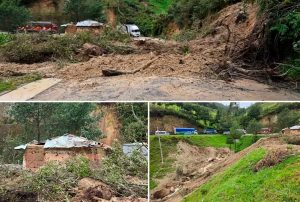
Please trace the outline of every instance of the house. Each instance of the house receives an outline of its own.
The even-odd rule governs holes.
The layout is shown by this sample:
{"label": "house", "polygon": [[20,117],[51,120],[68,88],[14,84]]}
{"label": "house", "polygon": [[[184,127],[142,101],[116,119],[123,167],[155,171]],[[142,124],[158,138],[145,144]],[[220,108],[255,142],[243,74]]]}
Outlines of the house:
{"label": "house", "polygon": [[65,33],[70,34],[72,34],[82,32],[88,32],[96,34],[100,34],[104,28],[104,24],[97,21],[89,20],[84,20],[86,21],[81,21],[76,24],[76,25],[72,23],[66,24],[61,26],[64,27],[65,27]]}
{"label": "house", "polygon": [[21,145],[14,148],[17,150],[25,150],[23,157],[23,168],[28,169],[35,171],[48,162],[53,161],[63,162],[73,157],[80,155],[90,160],[90,162],[99,163],[105,154],[105,151],[109,148],[105,145],[95,141],[89,140],[83,137],[79,137],[71,134],[65,134],[65,135],[50,139],[49,139],[44,143],[38,143],[37,141],[33,141],[25,145]]}
{"label": "house", "polygon": [[257,133],[258,134],[271,134],[272,133],[272,129],[270,128],[264,128],[260,129]]}
{"label": "house", "polygon": [[282,132],[284,135],[297,135],[295,136],[300,135],[300,125],[296,125],[294,126],[293,126],[289,128],[283,129]]}

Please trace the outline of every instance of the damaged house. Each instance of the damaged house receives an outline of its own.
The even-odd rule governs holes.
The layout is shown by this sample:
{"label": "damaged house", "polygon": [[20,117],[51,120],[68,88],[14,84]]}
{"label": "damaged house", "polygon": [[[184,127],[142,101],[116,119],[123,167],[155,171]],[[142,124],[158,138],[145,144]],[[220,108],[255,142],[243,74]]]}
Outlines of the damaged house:
{"label": "damaged house", "polygon": [[56,161],[63,162],[73,157],[80,155],[86,158],[95,163],[99,163],[105,154],[105,152],[109,147],[105,145],[95,141],[89,140],[83,137],[79,137],[71,134],[67,134],[62,136],[46,140],[46,143],[39,143],[36,141],[31,142],[25,145],[21,145],[14,148],[17,150],[24,150],[23,161],[23,168],[28,169],[35,171],[45,164],[51,161]]}

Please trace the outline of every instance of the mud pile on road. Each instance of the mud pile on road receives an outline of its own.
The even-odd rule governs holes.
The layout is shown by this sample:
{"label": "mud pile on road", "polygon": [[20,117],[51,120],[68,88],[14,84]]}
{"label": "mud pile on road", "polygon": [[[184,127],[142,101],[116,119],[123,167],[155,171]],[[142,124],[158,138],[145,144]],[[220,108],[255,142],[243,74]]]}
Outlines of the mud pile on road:
{"label": "mud pile on road", "polygon": [[135,52],[123,55],[119,54],[103,54],[100,56],[92,56],[89,61],[70,64],[53,63],[49,62],[40,64],[25,65],[9,64],[0,64],[0,70],[1,72],[8,68],[20,72],[36,71],[47,77],[56,77],[60,78],[82,80],[90,78],[99,77],[103,76],[102,69],[110,69],[122,71],[132,71],[146,64],[153,59],[156,58],[149,66],[134,74],[134,76],[169,76],[188,77],[201,78],[205,77],[212,78],[216,78],[219,76],[215,73],[215,69],[220,67],[221,64],[230,59],[226,53],[238,48],[236,43],[246,38],[251,32],[256,21],[256,15],[257,7],[250,4],[245,7],[248,14],[247,20],[236,23],[236,19],[240,11],[243,7],[242,3],[237,3],[222,10],[219,14],[215,21],[208,25],[207,29],[211,30],[206,37],[200,36],[195,40],[188,42],[177,42],[170,40],[161,40],[152,38],[139,41],[132,40],[127,46],[131,47]]}

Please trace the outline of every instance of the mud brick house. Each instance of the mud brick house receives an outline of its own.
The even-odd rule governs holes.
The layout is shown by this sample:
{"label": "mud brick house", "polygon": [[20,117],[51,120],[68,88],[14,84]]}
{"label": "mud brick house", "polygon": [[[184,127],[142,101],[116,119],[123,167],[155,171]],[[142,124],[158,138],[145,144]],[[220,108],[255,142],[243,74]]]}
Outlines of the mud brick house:
{"label": "mud brick house", "polygon": [[71,134],[67,134],[62,136],[47,140],[45,143],[38,143],[34,141],[25,145],[21,145],[14,148],[17,150],[25,150],[23,157],[23,168],[28,169],[35,171],[48,162],[53,161],[63,162],[73,157],[80,155],[89,159],[93,163],[99,163],[105,154],[105,152],[109,147],[103,144],[99,143],[95,141],[89,140],[83,137],[79,137]]}
{"label": "mud brick house", "polygon": [[298,125],[288,128],[282,130],[282,133],[285,135],[291,135],[300,136],[300,125]]}
{"label": "mud brick house", "polygon": [[66,27],[65,32],[65,33],[69,34],[73,34],[81,32],[89,32],[95,34],[99,34],[103,31],[104,27],[104,24],[96,21],[91,20],[87,20],[79,22],[75,25],[71,23],[71,24],[62,25]]}

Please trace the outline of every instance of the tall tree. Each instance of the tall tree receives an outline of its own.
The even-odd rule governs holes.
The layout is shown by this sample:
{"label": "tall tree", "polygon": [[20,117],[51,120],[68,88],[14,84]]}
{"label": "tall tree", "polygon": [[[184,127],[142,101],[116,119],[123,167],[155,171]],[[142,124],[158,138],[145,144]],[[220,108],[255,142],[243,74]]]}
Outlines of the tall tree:
{"label": "tall tree", "polygon": [[68,16],[71,21],[76,22],[81,21],[79,20],[84,20],[88,19],[95,20],[104,21],[103,5],[102,1],[98,0],[67,0],[65,1],[64,10],[65,14]]}
{"label": "tall tree", "polygon": [[65,133],[72,133],[76,135],[83,135],[89,138],[95,138],[99,137],[101,133],[96,125],[97,121],[97,117],[92,117],[91,112],[95,109],[95,105],[91,103],[15,103],[11,108],[10,113],[16,122],[23,126],[27,139],[30,140],[35,136],[40,143],[42,138],[47,138],[61,135]]}
{"label": "tall tree", "polygon": [[14,31],[17,27],[22,25],[26,23],[29,20],[30,16],[29,10],[25,8],[26,7],[20,5],[20,0],[0,0],[0,30],[5,31]]}

